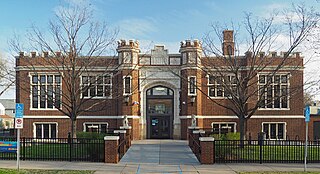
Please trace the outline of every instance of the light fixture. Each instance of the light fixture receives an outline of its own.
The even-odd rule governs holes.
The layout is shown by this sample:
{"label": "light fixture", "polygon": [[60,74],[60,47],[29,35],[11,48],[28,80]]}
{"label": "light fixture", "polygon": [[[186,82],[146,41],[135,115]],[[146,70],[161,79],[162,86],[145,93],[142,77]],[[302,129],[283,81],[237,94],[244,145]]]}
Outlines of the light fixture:
{"label": "light fixture", "polygon": [[129,100],[129,96],[127,95],[125,96],[124,97],[124,101],[128,107]]}
{"label": "light fixture", "polygon": [[197,96],[191,96],[190,101],[192,106],[194,104],[196,97]]}

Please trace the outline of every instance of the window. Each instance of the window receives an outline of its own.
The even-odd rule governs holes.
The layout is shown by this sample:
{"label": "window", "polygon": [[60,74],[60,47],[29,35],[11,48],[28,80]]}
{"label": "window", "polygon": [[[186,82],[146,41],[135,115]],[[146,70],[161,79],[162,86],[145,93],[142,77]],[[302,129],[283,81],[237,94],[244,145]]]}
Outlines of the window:
{"label": "window", "polygon": [[[208,95],[211,97],[232,97],[231,92],[235,93],[237,89],[237,82],[235,76],[229,75],[223,76],[225,77],[219,76],[209,75],[208,80],[208,91],[209,89]],[[224,87],[227,86],[227,88]]]}
{"label": "window", "polygon": [[57,138],[57,123],[35,123],[34,126],[35,132],[34,130],[35,135],[34,133],[35,138],[43,139],[44,138],[48,139]]}
{"label": "window", "polygon": [[213,132],[216,134],[224,134],[230,132],[236,132],[236,123],[234,122],[213,122],[211,125],[213,129]]}
{"label": "window", "polygon": [[112,79],[111,75],[106,75],[102,76],[82,76],[82,81],[81,79],[82,87],[82,96],[85,98],[100,98],[111,97],[112,83]]}
{"label": "window", "polygon": [[89,122],[83,124],[84,126],[84,132],[91,132],[104,133],[108,133],[108,123],[106,122],[96,122],[92,123],[90,122],[88,123]]}
{"label": "window", "polygon": [[124,85],[123,83],[124,87],[124,95],[127,95],[131,94],[131,76],[125,76],[123,77],[123,81]]}
{"label": "window", "polygon": [[188,83],[189,81],[188,86],[188,95],[196,95],[196,77],[194,76],[189,76],[188,79]]}
{"label": "window", "polygon": [[285,139],[285,133],[286,127],[285,129],[286,124],[284,123],[262,123],[262,130],[265,134],[266,135],[266,139],[270,140],[273,139]]}
{"label": "window", "polygon": [[61,75],[60,75],[39,74],[41,75],[32,75],[31,84],[31,96],[32,94],[31,107],[34,109],[48,109],[61,108],[61,83]]}
{"label": "window", "polygon": [[259,89],[259,96],[261,96],[261,103],[260,108],[272,109],[289,108],[288,103],[288,95],[289,83],[288,76],[290,76],[286,74],[284,75],[278,75],[272,76],[260,74],[259,77],[258,83]]}

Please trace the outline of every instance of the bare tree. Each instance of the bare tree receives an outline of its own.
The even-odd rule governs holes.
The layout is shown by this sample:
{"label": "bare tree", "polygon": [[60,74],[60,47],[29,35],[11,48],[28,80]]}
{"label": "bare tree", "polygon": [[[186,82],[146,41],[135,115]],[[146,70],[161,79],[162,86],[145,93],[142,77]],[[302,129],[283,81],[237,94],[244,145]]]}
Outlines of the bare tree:
{"label": "bare tree", "polygon": [[[287,108],[287,102],[292,95],[299,90],[301,95],[302,83],[300,86],[294,85],[285,86],[290,77],[290,73],[293,77],[296,69],[303,69],[303,60],[299,53],[295,53],[299,45],[304,42],[316,25],[319,19],[318,15],[313,10],[309,10],[302,5],[293,6],[293,11],[287,11],[285,17],[280,19],[277,15],[266,19],[255,18],[250,14],[245,14],[244,27],[247,38],[245,41],[238,38],[239,34],[228,31],[222,36],[222,27],[218,25],[212,25],[213,32],[215,37],[210,34],[206,35],[203,42],[206,59],[202,60],[202,67],[200,67],[209,77],[209,82],[212,86],[205,84],[197,84],[199,90],[210,99],[213,103],[234,113],[239,119],[240,134],[241,140],[245,140],[246,130],[246,123],[256,112],[260,108],[281,107],[280,104]],[[277,38],[284,35],[288,38],[288,48],[279,56],[271,50],[277,48],[276,42]],[[222,51],[220,46],[225,44],[229,41],[234,42],[235,45],[225,46]],[[211,97],[214,96],[222,97],[228,102],[223,102]],[[246,50],[244,56],[240,56],[240,51],[244,46]],[[209,94],[200,88],[209,89]],[[219,42],[215,42],[215,38],[219,38]],[[283,72],[289,72],[289,74],[283,74]]]}
{"label": "bare tree", "polygon": [[[113,30],[105,23],[95,22],[93,18],[92,11],[89,7],[81,7],[77,6],[68,8],[62,8],[56,13],[55,20],[50,21],[48,29],[49,33],[43,32],[39,27],[33,26],[27,35],[29,48],[44,54],[39,57],[36,52],[31,52],[30,58],[21,53],[17,60],[17,66],[26,66],[32,74],[32,79],[20,79],[18,86],[23,90],[29,92],[34,99],[32,104],[42,107],[40,101],[46,100],[46,105],[56,109],[71,119],[71,129],[72,137],[76,137],[77,117],[86,112],[93,112],[105,109],[106,103],[110,100],[96,100],[92,102],[92,97],[98,97],[107,98],[112,95],[110,86],[104,84],[110,84],[112,80],[112,74],[120,65],[115,57],[103,57],[101,55],[111,50],[111,47],[117,35],[117,30]],[[9,42],[15,51],[21,51],[24,49],[21,45],[21,41],[14,39]],[[38,73],[43,71],[53,73],[50,75],[46,75]],[[31,85],[31,88],[22,89]],[[96,66],[101,68],[93,70]],[[38,103],[33,102],[38,100]]]}
{"label": "bare tree", "polygon": [[15,82],[15,72],[13,68],[13,66],[11,66],[8,64],[9,62],[12,63],[9,60],[9,58],[4,58],[6,57],[2,54],[0,54],[0,96],[8,90],[10,89],[10,87],[14,86]]}

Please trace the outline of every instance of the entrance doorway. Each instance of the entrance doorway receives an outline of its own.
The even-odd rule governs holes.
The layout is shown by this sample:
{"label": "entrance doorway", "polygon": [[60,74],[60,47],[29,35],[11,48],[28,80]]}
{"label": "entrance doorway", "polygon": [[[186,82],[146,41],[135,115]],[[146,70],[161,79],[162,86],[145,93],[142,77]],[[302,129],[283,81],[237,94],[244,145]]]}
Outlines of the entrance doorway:
{"label": "entrance doorway", "polygon": [[147,90],[147,138],[152,139],[170,139],[172,138],[173,130],[173,96],[173,90],[170,89],[166,87],[161,86],[157,86]]}

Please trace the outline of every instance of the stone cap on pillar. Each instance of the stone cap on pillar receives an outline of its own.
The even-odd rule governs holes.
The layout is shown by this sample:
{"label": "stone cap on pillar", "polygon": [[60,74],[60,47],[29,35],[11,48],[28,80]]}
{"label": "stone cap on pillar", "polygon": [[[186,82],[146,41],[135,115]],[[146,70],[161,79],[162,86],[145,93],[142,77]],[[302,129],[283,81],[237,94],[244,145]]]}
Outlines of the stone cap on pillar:
{"label": "stone cap on pillar", "polygon": [[193,134],[204,133],[206,132],[203,130],[195,130],[194,129]]}
{"label": "stone cap on pillar", "polygon": [[196,129],[200,129],[200,127],[189,126],[188,129],[194,129],[192,130]]}
{"label": "stone cap on pillar", "polygon": [[206,142],[210,141],[214,141],[214,138],[212,137],[201,137],[200,136],[199,141]]}
{"label": "stone cap on pillar", "polygon": [[120,129],[131,129],[133,127],[129,126],[120,126]]}
{"label": "stone cap on pillar", "polygon": [[114,130],[114,133],[126,133],[126,130]]}
{"label": "stone cap on pillar", "polygon": [[120,139],[119,136],[106,136],[105,135],[104,140],[119,140]]}

